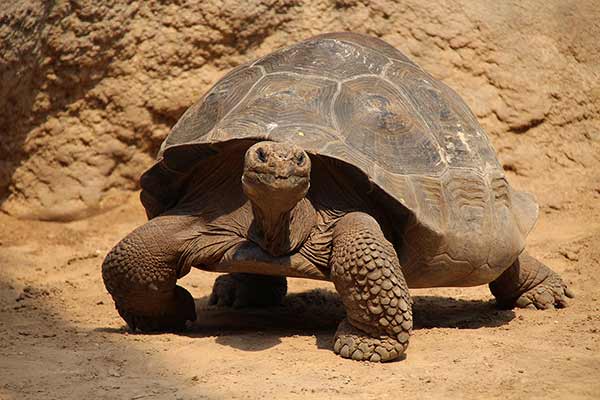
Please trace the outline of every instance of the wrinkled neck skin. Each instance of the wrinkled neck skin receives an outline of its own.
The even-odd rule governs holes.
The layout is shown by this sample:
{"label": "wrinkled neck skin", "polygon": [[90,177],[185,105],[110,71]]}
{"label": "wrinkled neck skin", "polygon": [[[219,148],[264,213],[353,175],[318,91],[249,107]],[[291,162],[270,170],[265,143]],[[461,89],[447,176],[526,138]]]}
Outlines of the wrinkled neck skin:
{"label": "wrinkled neck skin", "polygon": [[266,204],[252,202],[252,207],[254,218],[249,233],[250,239],[256,243],[268,253],[273,256],[282,256],[291,253],[300,248],[309,236],[311,230],[316,223],[316,212],[309,200],[303,197],[292,209],[287,209],[278,205],[276,201],[272,201]]}
{"label": "wrinkled neck skin", "polygon": [[242,175],[242,186],[245,194],[252,204],[253,218],[249,232],[249,238],[272,256],[282,256],[291,253],[299,248],[308,237],[312,228],[316,223],[316,213],[310,202],[306,198],[310,185],[311,162],[307,152],[292,144],[263,141],[250,146],[244,155],[244,171]]}

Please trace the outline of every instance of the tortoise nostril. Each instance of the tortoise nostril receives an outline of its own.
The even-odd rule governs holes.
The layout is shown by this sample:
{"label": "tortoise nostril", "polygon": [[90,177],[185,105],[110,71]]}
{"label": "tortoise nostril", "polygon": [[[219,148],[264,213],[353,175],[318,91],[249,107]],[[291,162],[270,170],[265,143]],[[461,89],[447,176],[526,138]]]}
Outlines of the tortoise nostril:
{"label": "tortoise nostril", "polygon": [[262,163],[267,162],[268,158],[267,154],[263,148],[261,147],[259,147],[256,151],[257,157]]}

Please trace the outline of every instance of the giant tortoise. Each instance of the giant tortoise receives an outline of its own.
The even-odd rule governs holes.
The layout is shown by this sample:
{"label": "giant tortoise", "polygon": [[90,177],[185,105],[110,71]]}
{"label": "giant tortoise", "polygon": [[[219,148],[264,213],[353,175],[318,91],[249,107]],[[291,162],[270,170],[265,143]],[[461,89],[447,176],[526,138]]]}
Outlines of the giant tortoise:
{"label": "giant tortoise", "polygon": [[537,218],[538,208],[532,196],[511,188],[487,136],[468,107],[454,91],[431,76],[396,49],[379,39],[352,33],[333,33],[314,37],[238,67],[226,75],[180,118],[162,145],[156,163],[141,177],[141,196],[149,221],[126,236],[108,253],[102,267],[102,276],[119,313],[131,328],[146,331],[178,330],[197,317],[193,297],[175,282],[193,268],[228,273],[217,278],[209,302],[237,307],[279,304],[287,290],[286,276],[332,281],[347,311],[334,336],[334,353],[357,360],[386,361],[400,357],[407,348],[412,328],[412,303],[408,288],[489,285],[500,307],[561,308],[572,294],[558,275],[524,251],[526,238]]}

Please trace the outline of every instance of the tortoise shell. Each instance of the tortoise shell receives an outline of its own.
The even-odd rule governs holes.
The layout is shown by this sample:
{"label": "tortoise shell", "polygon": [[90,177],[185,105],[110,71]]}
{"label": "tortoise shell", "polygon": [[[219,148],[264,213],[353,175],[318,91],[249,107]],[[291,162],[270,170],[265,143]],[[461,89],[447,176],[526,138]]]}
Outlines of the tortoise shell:
{"label": "tortoise shell", "polygon": [[[334,159],[355,167],[364,173],[371,183],[391,197],[398,207],[409,211],[413,218],[406,228],[401,261],[406,265],[429,269],[430,274],[445,274],[447,262],[466,263],[463,269],[485,268],[513,261],[524,246],[524,239],[536,220],[537,205],[531,196],[511,189],[487,136],[466,104],[453,90],[427,73],[392,46],[378,39],[353,33],[332,33],[311,38],[234,69],[219,81],[181,117],[161,146],[157,162],[142,178],[142,199],[150,218],[166,210],[175,203],[185,181],[181,179],[197,162],[219,154],[229,142],[242,140],[293,142],[312,154]],[[447,283],[461,286],[460,282]]]}

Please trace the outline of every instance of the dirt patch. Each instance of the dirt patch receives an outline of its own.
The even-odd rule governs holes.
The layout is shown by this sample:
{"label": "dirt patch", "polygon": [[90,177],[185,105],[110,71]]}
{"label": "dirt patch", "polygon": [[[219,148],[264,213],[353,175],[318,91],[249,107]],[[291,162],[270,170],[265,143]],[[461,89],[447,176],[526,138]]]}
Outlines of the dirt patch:
{"label": "dirt patch", "polygon": [[343,360],[332,352],[332,337],[344,311],[330,283],[290,279],[290,293],[283,306],[265,310],[219,310],[205,305],[216,274],[194,271],[181,281],[195,297],[199,319],[183,334],[142,335],[128,333],[103,285],[99,267],[106,252],[131,229],[145,221],[143,211],[134,195],[127,203],[103,215],[70,223],[25,221],[0,215],[0,353],[0,398],[13,399],[117,398],[206,399],[261,398],[272,396],[285,399],[308,398],[395,398],[400,394],[409,398],[587,399],[600,398],[600,279],[595,272],[600,262],[600,202],[576,198],[565,208],[544,213],[530,240],[530,251],[559,272],[578,295],[566,310],[496,310],[488,288],[413,290],[415,331],[405,360],[381,365]]}

